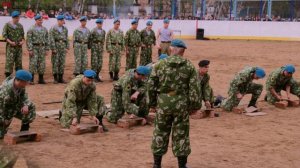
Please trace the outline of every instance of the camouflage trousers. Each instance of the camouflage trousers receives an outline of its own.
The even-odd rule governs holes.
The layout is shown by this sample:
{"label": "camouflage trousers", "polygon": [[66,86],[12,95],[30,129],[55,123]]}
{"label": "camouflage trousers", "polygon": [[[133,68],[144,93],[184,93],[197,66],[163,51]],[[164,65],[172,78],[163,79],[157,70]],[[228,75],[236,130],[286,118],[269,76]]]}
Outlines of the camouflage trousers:
{"label": "camouflage trousers", "polygon": [[[236,93],[232,92],[231,89],[229,89],[228,96],[222,103],[221,106],[224,110],[228,111],[232,111],[233,108],[238,106],[238,105],[240,102],[241,101],[237,98]],[[263,89],[263,85],[254,83],[251,83],[249,87],[244,90],[240,90],[240,93],[243,94],[252,94],[252,96],[250,102],[253,101],[255,101],[256,102],[258,98],[259,98],[261,94]]]}
{"label": "camouflage trousers", "polygon": [[74,50],[75,64],[75,68],[73,74],[84,74],[82,73],[86,70],[88,63],[88,58],[87,54],[88,46],[87,44],[83,44],[75,43],[74,46]]}
{"label": "camouflage trousers", "polygon": [[106,116],[109,122],[114,123],[115,123],[124,115],[125,111],[129,114],[133,114],[139,117],[144,117],[148,116],[149,109],[148,107],[147,100],[145,95],[139,95],[137,101],[126,104],[123,103],[124,97],[123,99],[122,91],[119,91],[115,89],[113,89],[111,95],[111,111],[106,114]]}
{"label": "camouflage trousers", "polygon": [[1,113],[0,114],[0,138],[3,138],[5,134],[6,134],[11,123],[14,117],[21,120],[22,122],[22,124],[27,124],[33,122],[33,121],[35,118],[36,117],[35,106],[32,102],[30,102],[28,108],[29,106],[29,113],[26,115],[22,114],[21,111],[20,111],[23,105],[24,104],[15,104],[4,109],[0,109]]}
{"label": "camouflage trousers", "polygon": [[99,44],[93,44],[91,48],[91,69],[94,70],[94,71],[99,73],[101,71],[103,62],[103,45]]}
{"label": "camouflage trousers", "polygon": [[13,71],[14,65],[16,71],[20,69],[22,69],[22,47],[13,47],[7,44],[6,47],[6,56],[5,69],[5,73],[13,73]]}
{"label": "camouflage trousers", "polygon": [[114,45],[112,48],[112,50],[109,56],[109,72],[112,72],[119,73],[121,65],[121,47],[119,46]]}
{"label": "camouflage trousers", "polygon": [[[297,83],[293,78],[291,81],[291,88],[290,90],[291,94],[298,96],[300,99],[300,87],[299,83]],[[278,102],[277,98],[271,94],[271,91],[267,90],[267,93],[265,98],[268,103],[273,104],[276,102]],[[280,91],[285,90],[286,86],[284,84],[283,86],[279,86],[275,88],[275,91],[280,95],[281,95]]]}
{"label": "camouflage trousers", "polygon": [[189,115],[188,111],[183,111],[184,109],[179,113],[165,113],[162,108],[158,108],[157,112],[156,113],[152,142],[152,144],[151,148],[154,155],[158,155],[161,156],[167,153],[169,141],[169,138],[172,131],[172,147],[173,153],[176,157],[183,156],[188,156],[191,152],[189,134]]}
{"label": "camouflage trousers", "polygon": [[135,69],[137,66],[137,58],[139,50],[139,47],[128,47],[128,53],[126,59],[126,67],[125,69],[126,71],[130,69]]}
{"label": "camouflage trousers", "polygon": [[[208,100],[211,104],[214,103],[215,99],[214,95],[213,90],[210,86],[207,91],[206,91],[208,96],[207,98],[207,102]],[[205,101],[204,98],[203,101]]]}
{"label": "camouflage trousers", "polygon": [[150,63],[152,63],[152,47],[150,46],[148,47],[143,47],[141,48],[140,61],[140,65],[145,66]]}
{"label": "camouflage trousers", "polygon": [[[60,122],[63,127],[68,128],[69,128],[72,123],[73,118],[73,114],[71,112],[69,113],[65,112],[67,107],[65,99],[63,102],[62,113],[62,117],[60,118]],[[76,110],[77,118],[77,119],[80,124],[80,120],[82,115],[83,110],[86,109],[88,110],[88,102],[76,102],[77,112]],[[97,96],[97,103],[98,114],[96,115],[101,115],[103,116],[105,112],[105,108],[104,99],[102,96],[98,95]]]}
{"label": "camouflage trousers", "polygon": [[30,56],[29,63],[29,70],[32,74],[39,73],[37,74],[43,75],[45,72],[46,65],[45,61],[45,57],[46,51],[44,46],[34,46],[33,49],[33,54],[34,55]]}
{"label": "camouflage trousers", "polygon": [[[52,73],[55,74],[62,74],[60,75],[64,74],[65,64],[66,53],[66,49],[64,46],[63,48],[63,44],[59,43],[56,44],[57,48],[56,53],[52,53],[51,61],[52,63]],[[60,48],[59,44],[61,44],[62,45]]]}
{"label": "camouflage trousers", "polygon": [[161,49],[158,50],[158,55],[160,56],[162,54],[168,54],[166,55],[170,56],[170,47],[171,43],[161,43],[160,45]]}

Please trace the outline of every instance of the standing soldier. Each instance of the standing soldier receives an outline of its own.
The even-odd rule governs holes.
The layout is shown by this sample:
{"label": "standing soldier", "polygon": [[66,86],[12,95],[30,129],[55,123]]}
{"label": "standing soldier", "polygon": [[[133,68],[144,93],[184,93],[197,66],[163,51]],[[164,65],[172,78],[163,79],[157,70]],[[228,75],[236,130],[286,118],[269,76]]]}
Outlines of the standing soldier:
{"label": "standing soldier", "polygon": [[13,68],[15,64],[15,69],[16,71],[20,69],[22,69],[22,46],[24,42],[24,31],[23,26],[19,23],[20,17],[19,18],[20,13],[17,11],[13,11],[11,17],[12,15],[12,21],[5,24],[4,28],[2,33],[3,37],[7,43],[6,44],[6,54],[5,73],[6,77],[10,76],[13,72]]}
{"label": "standing soldier", "polygon": [[45,54],[46,56],[49,49],[49,43],[48,32],[46,28],[42,26],[43,21],[42,16],[38,15],[37,14],[34,18],[36,22],[28,31],[27,34],[27,45],[29,53],[30,58],[29,63],[29,70],[32,74],[32,79],[31,84],[34,84],[34,74],[37,72],[39,75],[39,79],[38,83],[41,84],[45,84],[44,78],[43,78],[45,71],[46,66],[45,59]]}
{"label": "standing soldier", "polygon": [[28,98],[25,88],[31,80],[32,76],[28,71],[22,70],[18,70],[15,77],[10,76],[4,81],[0,87],[0,126],[0,140],[6,134],[14,116],[22,121],[22,125],[20,131],[29,131],[30,123],[34,120],[36,115],[35,110],[35,106]]}
{"label": "standing soldier", "polygon": [[171,22],[167,19],[164,19],[164,24],[163,28],[162,28],[158,30],[156,39],[159,41],[156,43],[158,47],[158,55],[165,54],[170,55],[170,51],[169,46],[170,48],[171,41],[173,38],[173,30],[169,29],[169,22]]}
{"label": "standing soldier", "polygon": [[97,74],[96,78],[95,78],[97,82],[104,82],[99,78],[99,74],[102,68],[103,60],[103,55],[105,39],[105,34],[106,34],[105,30],[102,29],[103,19],[97,19],[96,21],[97,27],[96,27],[91,31],[90,40],[89,40],[91,48],[91,69],[95,71]]}
{"label": "standing soldier", "polygon": [[73,44],[74,50],[75,64],[74,73],[73,73],[75,77],[80,74],[84,74],[83,73],[87,67],[88,61],[87,51],[88,49],[90,32],[88,28],[86,26],[87,22],[87,18],[86,16],[82,16],[79,20],[81,24],[81,26],[74,31],[73,36]]}
{"label": "standing soldier", "polygon": [[261,79],[265,77],[265,72],[262,68],[258,67],[246,67],[246,68],[239,72],[230,83],[230,85],[228,93],[228,97],[222,102],[221,107],[226,111],[231,111],[236,107],[237,107],[239,103],[246,93],[247,94],[252,94],[251,100],[250,101],[248,105],[248,107],[252,106],[256,107],[256,103],[263,89],[263,85],[254,83],[253,82],[254,78],[256,80]]}
{"label": "standing soldier", "polygon": [[62,111],[60,119],[60,122],[63,127],[70,127],[71,124],[75,126],[80,123],[80,120],[82,115],[83,109],[87,109],[95,122],[102,126],[104,131],[108,131],[102,122],[103,115],[105,111],[104,104],[104,98],[101,96],[96,94],[96,86],[94,82],[93,82],[97,74],[92,70],[85,70],[83,74],[77,76],[70,82],[65,90],[64,98],[62,106]]}
{"label": "standing soldier", "polygon": [[125,36],[126,58],[126,70],[133,69],[137,67],[137,57],[141,43],[141,37],[139,31],[137,30],[138,24],[138,20],[134,19],[131,23],[132,27],[127,31]]}
{"label": "standing soldier", "polygon": [[178,159],[179,168],[185,168],[186,166],[188,156],[191,152],[189,134],[189,113],[201,108],[199,85],[197,72],[192,63],[183,57],[186,46],[183,41],[176,39],[171,41],[171,56],[157,63],[153,69],[149,79],[149,101],[150,111],[155,112],[157,108],[151,148],[154,156],[154,168],[160,168],[162,157],[168,150],[169,138],[172,131],[172,145],[173,153]]}
{"label": "standing soldier", "polygon": [[64,26],[62,25],[65,23],[63,15],[58,15],[57,18],[57,25],[53,26],[50,30],[49,32],[50,40],[50,45],[52,52],[51,63],[52,61],[52,70],[54,79],[54,83],[64,83],[63,77],[65,65],[65,60],[66,54],[69,49],[68,33],[68,29]]}
{"label": "standing soldier", "polygon": [[213,91],[209,83],[210,77],[210,76],[208,73],[209,66],[210,62],[209,60],[201,60],[198,64],[199,68],[199,72],[200,88],[201,97],[204,102],[207,109],[209,109],[213,108],[214,99],[213,95]]}
{"label": "standing soldier", "polygon": [[125,50],[124,49],[124,36],[123,31],[119,29],[120,25],[120,20],[117,18],[116,18],[113,23],[114,23],[114,28],[108,31],[110,32],[107,33],[106,42],[106,49],[109,54],[109,72],[111,80],[115,80],[115,81],[119,79],[119,74],[121,63],[121,51]]}
{"label": "standing soldier", "polygon": [[152,62],[152,46],[156,44],[156,39],[154,31],[152,29],[152,25],[153,25],[152,21],[149,21],[145,24],[147,24],[147,27],[141,31],[141,50],[140,61],[140,65],[146,65]]}

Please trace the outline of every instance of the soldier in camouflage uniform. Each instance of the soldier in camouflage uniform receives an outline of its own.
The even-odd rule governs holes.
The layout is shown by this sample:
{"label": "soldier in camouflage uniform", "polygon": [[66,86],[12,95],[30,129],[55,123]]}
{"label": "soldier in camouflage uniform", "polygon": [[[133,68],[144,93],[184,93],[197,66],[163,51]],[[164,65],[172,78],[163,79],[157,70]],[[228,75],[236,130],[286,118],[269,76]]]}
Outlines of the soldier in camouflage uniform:
{"label": "soldier in camouflage uniform", "polygon": [[256,103],[263,89],[263,85],[251,82],[255,79],[256,80],[264,78],[265,74],[265,72],[262,68],[256,67],[246,67],[246,68],[239,72],[234,78],[231,82],[230,85],[228,93],[228,97],[222,102],[221,107],[226,111],[231,111],[234,109],[233,108],[237,107],[239,103],[245,94],[252,94],[251,100],[250,101],[248,107],[252,106],[256,107]]}
{"label": "soldier in camouflage uniform", "polygon": [[22,46],[24,42],[24,31],[23,27],[19,22],[20,16],[19,18],[20,13],[18,11],[14,11],[13,13],[12,11],[12,21],[5,24],[3,30],[2,35],[6,42],[6,54],[5,73],[6,77],[10,76],[13,72],[13,68],[15,64],[15,69],[16,71],[20,69],[22,69]]}
{"label": "soldier in camouflage uniform", "polygon": [[64,83],[63,77],[65,65],[65,62],[66,54],[69,49],[68,33],[68,29],[64,26],[62,25],[65,23],[63,15],[57,15],[58,24],[52,27],[49,32],[50,42],[50,47],[52,51],[52,55],[51,59],[52,65],[52,71],[54,79],[54,83]]}
{"label": "soldier in camouflage uniform", "polygon": [[146,76],[150,74],[150,68],[145,66],[140,66],[136,69],[131,69],[126,72],[126,74],[115,83],[111,95],[111,112],[107,113],[107,118],[109,122],[116,123],[124,114],[124,112],[131,114],[131,118],[136,116],[146,118],[148,115],[148,106],[146,100],[146,87],[145,80]]}
{"label": "soldier in camouflage uniform", "polygon": [[29,70],[32,74],[32,79],[31,84],[34,84],[34,74],[37,73],[39,74],[39,79],[38,83],[41,84],[45,84],[44,77],[43,78],[45,71],[46,67],[45,58],[49,49],[49,40],[48,33],[47,29],[43,26],[42,27],[43,20],[41,16],[36,14],[35,18],[36,24],[34,25],[28,30],[27,35],[27,46],[29,53],[30,58],[29,63]]}
{"label": "soldier in camouflage uniform", "polygon": [[155,45],[156,45],[156,39],[154,31],[153,32],[152,27],[153,23],[150,21],[147,22],[147,27],[140,32],[141,36],[141,48],[140,61],[140,65],[146,65],[152,62],[152,46]]}
{"label": "soldier in camouflage uniform", "polygon": [[95,72],[91,70],[85,70],[83,75],[79,75],[74,78],[68,85],[65,91],[60,120],[61,125],[68,128],[71,124],[76,126],[80,121],[83,109],[87,109],[95,122],[102,126],[103,126],[104,131],[108,131],[102,122],[103,115],[105,111],[104,98],[101,96],[96,94],[96,86],[93,81],[96,76]]}
{"label": "soldier in camouflage uniform", "polygon": [[12,121],[13,117],[20,119],[22,122],[21,131],[28,131],[30,123],[34,120],[36,115],[35,111],[35,107],[33,103],[29,100],[25,91],[25,88],[28,83],[31,80],[32,76],[28,71],[22,70],[18,70],[16,73],[16,77],[12,77],[10,76],[4,81],[0,87],[0,138],[2,138],[7,132],[10,125]]}
{"label": "soldier in camouflage uniform", "polygon": [[171,42],[171,56],[155,65],[149,78],[148,84],[149,96],[149,101],[150,111],[156,112],[155,122],[152,141],[152,146],[151,146],[154,157],[154,168],[161,168],[162,156],[168,151],[169,137],[172,131],[172,145],[173,153],[178,159],[179,168],[185,168],[186,166],[188,156],[191,152],[189,134],[189,113],[201,109],[199,84],[197,72],[192,63],[183,57],[186,46],[183,41],[176,39]]}
{"label": "soldier in camouflage uniform", "polygon": [[210,76],[208,73],[209,66],[210,62],[209,60],[202,60],[198,63],[199,69],[199,73],[200,87],[200,93],[201,97],[204,102],[207,109],[213,108],[214,99],[213,92],[213,91],[209,83],[210,77]]}
{"label": "soldier in camouflage uniform", "polygon": [[131,22],[132,26],[126,33],[125,38],[126,56],[126,70],[133,69],[137,67],[137,57],[141,43],[141,38],[140,33],[137,29],[138,25],[138,21],[135,19]]}
{"label": "soldier in camouflage uniform", "polygon": [[123,31],[119,29],[120,25],[120,20],[117,18],[116,18],[113,23],[114,23],[114,28],[108,31],[110,32],[107,33],[106,42],[106,49],[109,54],[109,72],[111,80],[113,80],[117,81],[119,78],[119,74],[121,63],[121,51],[125,50],[124,49],[124,36]]}
{"label": "soldier in camouflage uniform", "polygon": [[299,97],[300,99],[300,87],[298,83],[293,79],[293,75],[295,71],[295,67],[292,65],[287,65],[282,67],[278,68],[272,72],[270,74],[266,82],[266,87],[267,93],[265,99],[265,100],[271,104],[275,104],[274,103],[282,100],[281,91],[284,90],[286,91],[287,99],[290,99],[290,95],[291,93]]}
{"label": "soldier in camouflage uniform", "polygon": [[81,24],[81,26],[74,31],[73,36],[73,45],[74,49],[75,65],[74,71],[73,73],[75,77],[80,74],[84,74],[83,73],[87,67],[88,63],[88,60],[87,51],[89,47],[89,43],[90,33],[89,29],[86,26],[87,22],[87,18],[86,16],[82,16],[79,20]]}
{"label": "soldier in camouflage uniform", "polygon": [[95,71],[97,74],[96,78],[96,82],[104,82],[99,78],[99,74],[102,68],[103,60],[103,55],[105,39],[105,34],[106,34],[105,30],[102,29],[103,19],[97,19],[96,21],[97,27],[94,28],[91,32],[90,38],[89,40],[91,48],[91,69]]}

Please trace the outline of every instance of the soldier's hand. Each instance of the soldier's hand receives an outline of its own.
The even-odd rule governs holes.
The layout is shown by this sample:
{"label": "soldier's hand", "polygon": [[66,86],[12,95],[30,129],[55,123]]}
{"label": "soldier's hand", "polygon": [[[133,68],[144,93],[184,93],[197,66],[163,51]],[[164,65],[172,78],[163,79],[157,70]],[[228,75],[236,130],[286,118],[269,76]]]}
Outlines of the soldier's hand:
{"label": "soldier's hand", "polygon": [[29,112],[29,107],[26,105],[21,108],[21,112],[22,114],[27,115]]}
{"label": "soldier's hand", "polygon": [[207,109],[211,109],[212,107],[209,101],[207,101],[206,100],[205,105]]}
{"label": "soldier's hand", "polygon": [[137,91],[135,93],[131,95],[131,100],[135,101],[135,99],[136,101],[140,93]]}
{"label": "soldier's hand", "polygon": [[141,46],[142,47],[146,47],[143,43]]}
{"label": "soldier's hand", "polygon": [[244,96],[240,93],[239,93],[235,96],[237,96],[237,99],[241,100],[243,97]]}
{"label": "soldier's hand", "polygon": [[19,46],[22,46],[24,43],[24,41],[21,41],[19,44]]}
{"label": "soldier's hand", "polygon": [[282,101],[282,96],[281,95],[277,95],[277,97],[276,98],[280,101]]}
{"label": "soldier's hand", "polygon": [[73,126],[76,126],[78,123],[77,118],[73,118],[72,123]]}
{"label": "soldier's hand", "polygon": [[16,46],[16,42],[10,42],[10,45],[15,46]]}
{"label": "soldier's hand", "polygon": [[99,125],[99,121],[96,116],[93,116],[92,120],[93,119],[95,123],[95,124]]}
{"label": "soldier's hand", "polygon": [[149,111],[151,113],[156,113],[156,108],[150,108]]}

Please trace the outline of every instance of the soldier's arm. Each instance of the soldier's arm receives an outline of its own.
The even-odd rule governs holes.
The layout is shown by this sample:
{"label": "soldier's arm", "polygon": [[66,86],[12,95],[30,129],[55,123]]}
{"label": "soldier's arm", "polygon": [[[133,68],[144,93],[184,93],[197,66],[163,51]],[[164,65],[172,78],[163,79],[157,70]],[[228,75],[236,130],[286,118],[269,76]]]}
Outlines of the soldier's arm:
{"label": "soldier's arm", "polygon": [[50,49],[49,44],[49,37],[48,30],[45,28],[44,27],[45,33],[45,50],[49,50]]}
{"label": "soldier's arm", "polygon": [[8,25],[7,22],[3,28],[2,35],[5,40],[9,42],[8,39],[9,41],[8,36]]}
{"label": "soldier's arm", "polygon": [[156,44],[159,45],[160,45],[160,40],[159,42],[161,29],[158,29],[156,36]]}
{"label": "soldier's arm", "polygon": [[21,24],[21,29],[20,27],[21,31],[22,41],[21,42],[22,46],[24,44],[25,36],[24,29],[22,25]]}
{"label": "soldier's arm", "polygon": [[68,29],[66,29],[66,38],[65,36],[66,42],[66,48],[69,49],[70,47],[68,36]]}
{"label": "soldier's arm", "polygon": [[76,29],[73,33],[73,49],[74,47],[75,42],[77,39],[77,31]]}
{"label": "soldier's arm", "polygon": [[49,31],[49,37],[50,49],[54,52],[56,52],[55,37],[54,38],[55,35],[54,30],[52,27]]}
{"label": "soldier's arm", "polygon": [[128,47],[130,35],[130,31],[128,30],[125,35],[124,40],[125,50],[128,51]]}
{"label": "soldier's arm", "polygon": [[27,39],[26,43],[27,45],[28,51],[32,51],[33,49],[32,38],[33,34],[33,30],[31,29],[29,29],[27,33]]}
{"label": "soldier's arm", "polygon": [[68,90],[66,94],[67,94],[67,97],[65,101],[65,106],[64,111],[68,114],[72,116],[72,118],[76,118],[77,117],[77,113],[75,112],[77,112],[76,97],[75,88],[72,88]]}
{"label": "soldier's arm", "polygon": [[135,104],[131,102],[131,97],[132,89],[130,85],[129,80],[124,79],[126,80],[124,82],[122,85],[122,102],[125,112],[133,114],[138,115],[139,107]]}
{"label": "soldier's arm", "polygon": [[158,87],[159,79],[157,73],[157,68],[158,68],[160,63],[158,63],[158,64],[154,66],[149,78],[148,82],[147,87],[149,98],[149,107],[152,108],[153,108],[157,106],[157,101]]}
{"label": "soldier's arm", "polygon": [[29,106],[30,105],[30,101],[29,100],[28,95],[25,91],[25,90],[21,92],[20,96],[23,106]]}
{"label": "soldier's arm", "polygon": [[193,111],[196,110],[200,109],[202,105],[200,94],[200,85],[198,77],[198,74],[194,66],[190,63],[188,64],[188,68],[190,68],[190,72],[189,87],[189,110]]}
{"label": "soldier's arm", "polygon": [[175,31],[171,30],[171,35],[170,36],[172,41],[174,38],[174,32]]}
{"label": "soldier's arm", "polygon": [[203,92],[202,90],[203,94],[203,100],[205,101],[209,101],[210,99],[210,87],[209,82],[210,78],[208,75],[208,78],[207,83],[206,81],[203,87]]}
{"label": "soldier's arm", "polygon": [[87,98],[87,102],[88,102],[87,104],[89,112],[91,116],[96,116],[97,112],[98,114],[97,108],[98,110],[97,105],[97,101],[96,90],[94,89]]}
{"label": "soldier's arm", "polygon": [[157,41],[154,31],[153,33],[153,37],[152,35],[153,41],[153,45],[156,45],[156,39]]}
{"label": "soldier's arm", "polygon": [[110,30],[107,34],[106,39],[106,49],[109,53],[111,50],[111,32]]}

